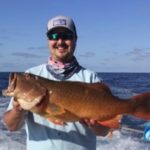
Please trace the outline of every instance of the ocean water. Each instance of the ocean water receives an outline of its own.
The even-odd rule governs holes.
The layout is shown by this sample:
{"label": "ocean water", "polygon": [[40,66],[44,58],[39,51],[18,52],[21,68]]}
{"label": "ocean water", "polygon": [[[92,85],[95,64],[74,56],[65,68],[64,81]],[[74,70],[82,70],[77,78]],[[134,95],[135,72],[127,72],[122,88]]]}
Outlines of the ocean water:
{"label": "ocean water", "polygon": [[[121,123],[122,124],[122,128],[113,132],[113,136],[111,138],[101,137],[97,137],[97,150],[109,150],[107,149],[114,150],[149,150],[150,148],[150,142],[146,141],[143,136],[144,127],[147,122],[143,120],[130,116],[124,116]],[[123,98],[127,98],[140,93],[149,91],[150,83],[150,73],[99,73],[99,75],[103,80],[104,82],[108,84],[114,94],[118,96]],[[9,103],[9,98],[7,97],[3,97],[1,91],[7,87],[9,73],[7,72],[1,72],[0,75],[0,150],[25,150],[26,148],[26,143],[25,141],[26,137],[25,130],[23,129],[19,131],[15,132],[11,132],[7,130],[3,123],[2,118],[3,114],[7,107]]]}

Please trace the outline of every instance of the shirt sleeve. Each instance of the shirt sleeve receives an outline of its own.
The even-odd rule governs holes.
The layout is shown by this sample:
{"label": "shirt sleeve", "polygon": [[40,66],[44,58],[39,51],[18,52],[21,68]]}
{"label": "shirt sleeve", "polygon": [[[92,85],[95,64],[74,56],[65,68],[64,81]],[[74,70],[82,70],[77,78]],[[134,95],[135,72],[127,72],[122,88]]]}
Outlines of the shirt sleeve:
{"label": "shirt sleeve", "polygon": [[98,82],[102,82],[102,78],[99,77],[97,73],[93,73],[91,82],[94,83]]}

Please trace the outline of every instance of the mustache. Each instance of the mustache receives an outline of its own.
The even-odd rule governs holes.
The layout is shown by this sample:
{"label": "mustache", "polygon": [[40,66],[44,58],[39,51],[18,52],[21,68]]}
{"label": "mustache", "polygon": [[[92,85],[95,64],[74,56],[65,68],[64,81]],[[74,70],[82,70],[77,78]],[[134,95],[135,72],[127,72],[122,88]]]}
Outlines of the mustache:
{"label": "mustache", "polygon": [[53,47],[58,48],[59,47],[68,48],[68,45],[64,43],[60,43],[62,44],[57,44]]}

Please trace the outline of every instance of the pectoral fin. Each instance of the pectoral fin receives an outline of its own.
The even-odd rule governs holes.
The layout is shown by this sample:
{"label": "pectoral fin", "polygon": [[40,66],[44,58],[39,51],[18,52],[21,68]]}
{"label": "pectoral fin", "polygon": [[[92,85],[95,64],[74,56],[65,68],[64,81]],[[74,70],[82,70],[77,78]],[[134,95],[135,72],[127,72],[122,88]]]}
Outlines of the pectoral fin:
{"label": "pectoral fin", "polygon": [[47,108],[46,111],[50,116],[60,115],[61,114],[65,113],[65,110],[64,109],[60,107],[55,104],[51,103],[49,103]]}
{"label": "pectoral fin", "polygon": [[48,106],[46,110],[46,118],[48,118],[48,119],[56,124],[61,124],[62,126],[62,122],[71,122],[78,121],[79,119],[79,117],[65,109],[56,105],[56,104],[51,103],[49,104],[48,105]]}
{"label": "pectoral fin", "polygon": [[122,126],[120,124],[122,117],[122,115],[117,115],[117,116],[111,119],[104,121],[99,121],[98,123],[104,126],[114,129],[118,129]]}
{"label": "pectoral fin", "polygon": [[48,105],[48,106],[46,110],[46,115],[45,116],[49,121],[54,123],[55,124],[59,125],[63,125],[66,123],[64,122],[60,119],[55,116],[63,114],[65,113],[65,110],[62,108],[52,103],[51,103],[49,104]]}

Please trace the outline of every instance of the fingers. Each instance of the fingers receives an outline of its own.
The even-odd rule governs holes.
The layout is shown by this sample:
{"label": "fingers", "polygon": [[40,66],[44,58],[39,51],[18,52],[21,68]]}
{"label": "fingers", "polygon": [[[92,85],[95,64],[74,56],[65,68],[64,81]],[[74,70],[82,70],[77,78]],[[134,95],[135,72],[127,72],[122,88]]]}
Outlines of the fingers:
{"label": "fingers", "polygon": [[98,122],[96,120],[92,119],[83,119],[79,121],[81,122],[79,123],[81,123],[89,127],[98,125]]}

